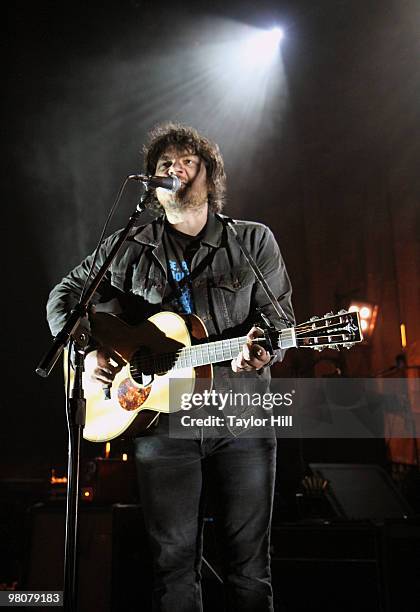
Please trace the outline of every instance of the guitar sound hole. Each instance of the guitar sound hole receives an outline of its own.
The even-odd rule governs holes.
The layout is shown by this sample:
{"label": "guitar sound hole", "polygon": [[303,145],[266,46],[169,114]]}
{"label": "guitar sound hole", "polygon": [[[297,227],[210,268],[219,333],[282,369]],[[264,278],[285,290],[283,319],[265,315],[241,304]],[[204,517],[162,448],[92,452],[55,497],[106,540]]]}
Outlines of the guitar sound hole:
{"label": "guitar sound hole", "polygon": [[134,381],[139,384],[145,386],[149,385],[153,380],[155,371],[153,358],[150,350],[146,347],[140,347],[133,355],[130,361],[130,373]]}

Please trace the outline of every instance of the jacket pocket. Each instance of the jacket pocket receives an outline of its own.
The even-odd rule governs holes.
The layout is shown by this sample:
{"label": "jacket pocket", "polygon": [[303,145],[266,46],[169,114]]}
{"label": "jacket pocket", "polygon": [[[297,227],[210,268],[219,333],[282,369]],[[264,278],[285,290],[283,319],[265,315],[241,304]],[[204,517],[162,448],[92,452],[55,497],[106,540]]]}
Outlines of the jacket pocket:
{"label": "jacket pocket", "polygon": [[234,269],[227,273],[215,274],[210,289],[210,294],[212,298],[214,311],[216,315],[217,320],[221,319],[221,330],[243,323],[249,315],[252,309],[251,305],[252,299],[252,291],[255,279],[252,270],[246,269]]}

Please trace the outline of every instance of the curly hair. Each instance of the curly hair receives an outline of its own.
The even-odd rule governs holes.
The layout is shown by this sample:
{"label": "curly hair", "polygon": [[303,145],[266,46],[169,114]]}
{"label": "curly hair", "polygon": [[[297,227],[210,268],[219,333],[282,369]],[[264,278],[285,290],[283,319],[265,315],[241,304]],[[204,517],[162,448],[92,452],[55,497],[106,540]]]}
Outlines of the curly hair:
{"label": "curly hair", "polygon": [[[191,154],[198,155],[204,162],[207,172],[207,181],[209,209],[214,212],[220,212],[223,208],[226,189],[226,178],[223,160],[218,145],[212,142],[192,127],[176,123],[169,122],[157,126],[151,130],[148,136],[148,144],[143,147],[145,172],[149,175],[153,175],[156,170],[157,163],[160,157],[168,148],[173,147],[179,150],[185,150]],[[158,210],[162,207],[157,200],[155,193],[151,192],[146,201],[147,206]]]}

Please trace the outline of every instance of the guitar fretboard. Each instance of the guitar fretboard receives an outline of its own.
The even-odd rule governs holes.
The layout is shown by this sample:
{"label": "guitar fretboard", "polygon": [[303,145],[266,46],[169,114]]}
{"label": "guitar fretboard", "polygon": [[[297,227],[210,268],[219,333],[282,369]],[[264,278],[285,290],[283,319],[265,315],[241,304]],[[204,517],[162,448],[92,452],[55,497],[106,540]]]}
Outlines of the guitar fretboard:
{"label": "guitar fretboard", "polygon": [[157,374],[164,373],[170,370],[195,367],[231,360],[238,354],[242,346],[247,340],[247,336],[205,343],[182,348],[175,352],[157,355],[153,356],[153,362],[150,363],[150,357],[135,359],[131,362],[133,367],[141,371],[145,367]]}
{"label": "guitar fretboard", "polygon": [[[131,362],[132,371],[151,371],[157,374],[161,374],[173,369],[192,368],[226,361],[230,361],[237,356],[243,346],[247,341],[247,336],[210,342],[184,347],[175,352],[151,356],[135,356]],[[294,328],[286,328],[275,334],[275,341],[271,338],[275,348],[281,348],[285,349],[296,346],[296,337]],[[265,339],[263,337],[255,339],[256,343],[260,342]]]}
{"label": "guitar fretboard", "polygon": [[196,367],[231,360],[237,356],[242,347],[247,341],[247,336],[200,344],[189,347],[185,347],[177,352],[175,356],[176,361],[173,367],[177,369],[188,367]]}
{"label": "guitar fretboard", "polygon": [[[247,336],[204,343],[183,348],[175,353],[168,354],[155,357],[155,372],[164,372],[170,369],[180,369],[207,365],[231,360],[237,356],[243,346],[247,341]],[[282,330],[276,334],[275,348],[281,347],[285,349],[296,346],[296,339],[294,328],[290,328]],[[254,340],[257,342],[263,340],[264,338]]]}

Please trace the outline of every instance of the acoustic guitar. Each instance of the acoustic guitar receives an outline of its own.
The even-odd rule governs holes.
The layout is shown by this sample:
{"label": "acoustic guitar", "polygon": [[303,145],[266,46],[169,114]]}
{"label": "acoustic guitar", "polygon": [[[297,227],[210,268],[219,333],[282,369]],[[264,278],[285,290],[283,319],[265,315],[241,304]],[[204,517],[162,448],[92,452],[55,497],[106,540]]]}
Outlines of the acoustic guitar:
{"label": "acoustic guitar", "polygon": [[[85,375],[83,383],[86,400],[86,422],[83,433],[84,438],[93,442],[103,442],[125,435],[136,435],[151,425],[160,412],[168,413],[181,410],[181,394],[191,394],[210,386],[213,373],[212,364],[230,361],[235,358],[247,340],[247,336],[210,341],[204,324],[197,315],[179,315],[172,312],[159,312],[137,326],[130,326],[113,314],[97,313],[92,320],[92,335],[96,342],[110,351],[122,367],[115,377],[107,397],[102,384]],[[341,311],[337,314],[330,313],[322,317],[314,317],[298,326],[277,330],[272,328],[264,329],[264,336],[257,339],[258,344],[266,343],[273,348],[287,349],[292,347],[316,349],[350,347],[363,340],[358,312]]]}

